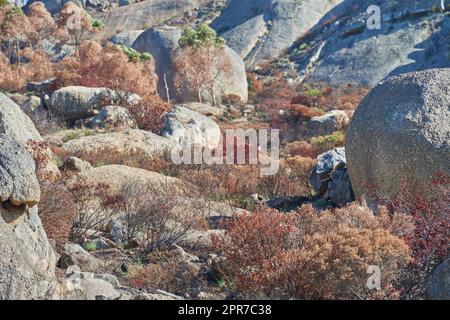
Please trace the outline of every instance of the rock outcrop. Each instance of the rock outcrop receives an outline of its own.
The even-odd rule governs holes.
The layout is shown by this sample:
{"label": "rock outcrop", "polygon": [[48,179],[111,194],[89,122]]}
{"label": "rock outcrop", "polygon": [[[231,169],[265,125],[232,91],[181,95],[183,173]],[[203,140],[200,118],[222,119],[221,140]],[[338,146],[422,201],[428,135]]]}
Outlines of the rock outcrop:
{"label": "rock outcrop", "polygon": [[314,168],[310,180],[311,186],[313,187],[316,197],[319,197],[324,200],[331,201],[332,206],[343,206],[353,201],[354,197],[353,191],[347,171],[346,164],[346,157],[345,148],[336,148],[325,153],[319,156],[317,164]]}
{"label": "rock outcrop", "polygon": [[135,120],[130,113],[128,109],[123,107],[117,106],[107,106],[102,108],[99,112],[93,119],[88,122],[87,126],[92,129],[99,128],[129,128],[133,129],[137,128],[137,124]]}
{"label": "rock outcrop", "polygon": [[378,85],[362,102],[355,112],[346,135],[346,144],[347,164],[353,188],[357,197],[364,195],[368,191],[367,186],[374,186],[382,196],[392,197],[396,195],[402,181],[407,182],[411,192],[418,194],[429,191],[433,179],[437,173],[450,174],[450,90],[448,85],[450,81],[450,69],[434,69],[426,71],[415,72],[389,78]]}
{"label": "rock outcrop", "polygon": [[[308,35],[301,39],[290,51],[290,60],[294,62],[302,75],[306,73],[309,81],[323,81],[333,84],[344,84],[351,83],[359,85],[368,85],[372,87],[387,77],[409,72],[433,68],[450,66],[450,61],[448,57],[448,45],[450,34],[450,19],[448,15],[450,8],[450,0],[412,0],[396,1],[346,0],[327,13],[310,31]],[[374,15],[372,11],[369,15],[367,11],[371,5],[376,5],[380,8],[381,20],[380,29],[370,29],[367,25],[369,17]]]}
{"label": "rock outcrop", "polygon": [[12,137],[16,140],[22,143],[25,143],[29,140],[42,141],[42,139],[31,120],[21,109],[15,102],[0,92],[0,132],[8,135]]}
{"label": "rock outcrop", "polygon": [[55,274],[55,255],[40,221],[36,204],[40,198],[40,190],[35,171],[34,161],[22,145],[7,135],[0,134],[0,299],[46,299],[59,297]]}
{"label": "rock outcrop", "polygon": [[[13,138],[24,146],[30,151],[33,151],[33,147],[29,144],[41,143],[43,140],[30,118],[23,112],[19,106],[6,96],[0,93],[0,134],[3,133]],[[53,160],[54,156],[49,148],[39,147],[42,156],[37,169],[39,177],[46,177],[46,179],[57,179],[60,177],[60,173]]]}
{"label": "rock outcrop", "polygon": [[137,30],[133,31],[126,31],[116,34],[109,39],[112,43],[119,45],[123,45],[127,47],[132,47],[134,43],[139,36],[145,30]]}
{"label": "rock outcrop", "polygon": [[127,31],[140,30],[159,25],[170,19],[178,16],[182,16],[185,12],[188,12],[208,2],[208,0],[148,0],[112,9],[104,13],[98,14],[98,16],[105,24],[104,34],[109,37],[119,32]]}
{"label": "rock outcrop", "polygon": [[135,129],[129,129],[118,132],[113,132],[102,134],[91,135],[68,141],[63,144],[62,148],[72,155],[81,158],[84,156],[92,155],[97,157],[98,161],[104,161],[107,163],[107,159],[125,160],[131,157],[141,157],[151,158],[156,155],[161,155],[165,152],[170,150],[176,144],[169,139],[157,135],[147,131]]}
{"label": "rock outcrop", "polygon": [[92,88],[77,86],[68,86],[60,89],[54,92],[51,97],[49,103],[50,110],[56,115],[60,116],[68,120],[74,120],[85,119],[95,115],[95,110],[99,110],[102,106],[103,103],[112,102],[115,100],[115,94],[112,90],[105,88]]}
{"label": "rock outcrop", "polygon": [[324,116],[313,117],[310,121],[308,127],[308,135],[313,136],[329,135],[337,131],[344,129],[348,125],[350,120],[346,112],[341,110],[335,110],[328,112]]}
{"label": "rock outcrop", "polygon": [[143,186],[150,185],[156,189],[171,186],[175,187],[181,184],[180,179],[165,176],[161,174],[140,169],[121,165],[108,165],[83,171],[78,175],[89,183],[94,185],[99,184],[104,184],[109,186],[109,191],[113,194],[120,191],[131,182],[134,184]]}
{"label": "rock outcrop", "polygon": [[[198,93],[195,89],[195,84],[185,81],[182,86],[175,86],[174,76],[176,71],[173,64],[175,55],[180,48],[178,43],[182,33],[180,29],[173,27],[164,26],[149,29],[142,33],[136,40],[133,46],[134,49],[141,52],[148,52],[154,57],[156,66],[155,70],[159,78],[158,91],[163,99],[167,100],[167,89],[168,89],[170,98],[178,102],[198,102]],[[219,103],[221,97],[232,95],[236,95],[245,103],[248,99],[248,86],[245,68],[243,61],[233,50],[225,45],[220,57],[216,57],[213,68],[224,68],[225,64],[230,71],[217,77],[220,84],[215,90]],[[212,104],[213,100],[210,93],[206,91],[202,93],[203,102]],[[166,89],[166,83],[168,88]]]}
{"label": "rock outcrop", "polygon": [[344,0],[231,0],[218,18],[213,22],[212,26],[220,35],[226,39],[228,45],[250,64],[272,59],[278,57],[285,50],[289,48],[312,27],[331,9]]}
{"label": "rock outcrop", "polygon": [[209,149],[213,149],[217,147],[221,138],[221,133],[219,125],[208,117],[184,107],[180,106],[176,106],[171,112],[166,115],[165,125],[162,131],[163,136],[181,145],[185,143],[190,144],[197,144]]}

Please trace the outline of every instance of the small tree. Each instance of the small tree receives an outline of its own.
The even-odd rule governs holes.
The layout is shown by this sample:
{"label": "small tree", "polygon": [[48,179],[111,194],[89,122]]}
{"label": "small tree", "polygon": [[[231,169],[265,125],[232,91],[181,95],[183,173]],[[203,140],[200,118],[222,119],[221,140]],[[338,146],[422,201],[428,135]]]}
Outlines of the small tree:
{"label": "small tree", "polygon": [[156,94],[156,83],[157,79],[154,69],[154,64],[151,58],[147,56],[136,59],[127,54],[123,48],[109,43],[103,47],[98,43],[94,41],[84,41],[80,46],[78,52],[71,56],[65,58],[58,67],[57,74],[60,86],[74,85],[78,85],[90,87],[106,87],[118,91],[137,94],[142,97]]}
{"label": "small tree", "polygon": [[227,77],[231,70],[231,62],[223,52],[225,43],[224,39],[217,36],[216,32],[205,24],[201,24],[197,30],[190,27],[184,29],[179,43],[181,47],[175,56],[174,63],[177,71],[175,75],[175,84],[179,89],[184,85],[195,85],[198,95],[198,101],[202,103],[202,94],[203,90],[208,90],[215,106],[217,103],[218,89],[220,89],[220,81]]}
{"label": "small tree", "polygon": [[51,15],[47,10],[45,6],[42,2],[33,2],[29,7],[28,15],[30,23],[35,33],[34,32],[35,39],[33,39],[36,43],[40,44],[42,40],[48,37],[55,31],[56,25],[54,20]]}
{"label": "small tree", "polygon": [[[34,31],[31,27],[30,21],[27,16],[25,16],[21,8],[13,6],[8,5],[0,6],[0,43],[2,46],[6,45],[9,50],[9,57],[10,61],[14,51],[17,57],[17,63],[20,64],[21,62],[21,43],[26,42],[30,36]],[[13,50],[10,49],[12,45]]]}
{"label": "small tree", "polygon": [[72,43],[76,48],[77,51],[84,40],[90,31],[94,31],[103,28],[104,26],[102,22],[98,20],[93,20],[87,12],[72,2],[67,2],[62,9],[60,13],[60,18],[58,22],[59,31],[58,34],[62,41],[72,41]]}

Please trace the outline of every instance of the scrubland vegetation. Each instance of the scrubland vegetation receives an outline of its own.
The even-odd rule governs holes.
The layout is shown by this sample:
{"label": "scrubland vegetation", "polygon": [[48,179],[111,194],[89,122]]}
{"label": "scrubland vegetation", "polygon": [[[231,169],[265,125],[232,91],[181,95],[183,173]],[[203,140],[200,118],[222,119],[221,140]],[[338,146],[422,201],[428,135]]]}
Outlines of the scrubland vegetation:
{"label": "scrubland vegetation", "polygon": [[[333,110],[344,111],[349,118],[370,89],[351,85],[331,86],[324,83],[290,84],[282,72],[274,67],[270,76],[248,71],[249,103],[244,103],[232,95],[216,101],[216,82],[230,70],[227,62],[217,75],[210,62],[222,53],[224,43],[209,26],[203,25],[198,29],[185,29],[175,61],[177,72],[176,84],[195,83],[199,102],[203,102],[201,90],[207,90],[214,99],[213,104],[234,107],[236,114],[215,117],[222,130],[232,127],[280,129],[282,144],[280,169],[276,175],[260,177],[260,167],[253,165],[173,165],[169,153],[152,156],[136,148],[126,155],[115,146],[100,146],[93,151],[83,151],[75,154],[52,142],[29,142],[28,147],[36,163],[41,191],[39,214],[48,237],[57,251],[63,252],[66,242],[78,243],[99,259],[105,254],[92,240],[112,234],[111,217],[119,212],[124,232],[119,239],[108,239],[108,250],[117,250],[125,270],[113,272],[123,284],[138,289],[161,289],[195,299],[200,291],[208,291],[208,298],[333,299],[422,299],[432,271],[448,257],[450,233],[449,204],[449,177],[438,174],[428,194],[420,196],[409,192],[407,183],[396,198],[386,199],[373,188],[373,193],[344,206],[326,207],[312,189],[310,178],[320,154],[344,145],[348,123],[339,124],[334,131],[324,135],[314,135],[309,126],[310,121]],[[69,1],[55,20],[40,2],[32,3],[26,16],[20,9],[0,1],[0,92],[30,95],[26,84],[53,79],[51,91],[70,86],[105,87],[120,93],[118,105],[128,109],[139,129],[159,134],[166,115],[176,103],[161,99],[157,87],[158,79],[153,58],[127,47],[92,40],[91,35],[105,26],[86,13],[82,13],[82,29],[67,29],[67,21],[76,6]],[[159,173],[179,183],[156,187],[151,183],[138,183],[132,180],[118,190],[113,188],[114,183],[93,182],[66,164],[74,156],[86,162],[89,170],[116,165]],[[125,128],[88,129],[56,116],[46,108],[28,114],[44,138],[66,130],[64,142],[100,134],[122,132]],[[225,231],[208,235],[206,250],[181,244],[192,231]],[[366,288],[368,266],[381,265],[382,287],[379,291]],[[70,44],[74,52],[56,60],[43,49],[49,38],[61,47]],[[296,204],[270,208],[267,201],[275,198],[293,200]],[[243,123],[234,122],[249,105],[255,106]],[[46,170],[49,162],[59,167],[58,175]],[[129,103],[132,94],[140,96],[138,103]]]}

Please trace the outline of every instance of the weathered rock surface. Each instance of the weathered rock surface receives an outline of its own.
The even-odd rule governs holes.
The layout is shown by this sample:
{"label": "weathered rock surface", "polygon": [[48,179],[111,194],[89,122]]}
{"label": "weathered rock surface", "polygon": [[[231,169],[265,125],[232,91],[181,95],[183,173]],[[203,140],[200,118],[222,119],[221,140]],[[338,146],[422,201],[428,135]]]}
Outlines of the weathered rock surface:
{"label": "weathered rock surface", "polygon": [[122,295],[119,291],[119,282],[114,276],[107,274],[102,274],[87,272],[82,272],[75,267],[67,270],[65,278],[62,284],[66,292],[64,299],[69,300],[117,300],[122,298]]}
{"label": "weathered rock surface", "polygon": [[211,117],[209,116],[219,117],[223,115],[225,111],[223,107],[217,107],[206,104],[195,102],[190,103],[175,105],[178,106],[183,107],[191,110],[206,116]]}
{"label": "weathered rock surface", "polygon": [[273,0],[231,0],[221,14],[212,24],[213,28],[223,37],[227,40],[228,45],[250,64],[272,59],[278,57],[282,52],[290,47],[313,26],[331,9],[343,1],[343,0]]}
{"label": "weathered rock surface", "polygon": [[221,133],[219,125],[209,118],[187,108],[180,106],[176,106],[171,112],[166,115],[165,125],[162,131],[162,135],[181,145],[185,143],[192,144],[197,144],[209,149],[213,149],[218,146],[221,138]]}
{"label": "weathered rock surface", "polygon": [[95,110],[99,110],[102,106],[102,104],[107,102],[111,103],[114,99],[114,93],[112,90],[105,88],[92,88],[76,86],[68,86],[70,87],[65,87],[53,92],[49,102],[49,107],[53,113],[68,120],[73,120],[84,119],[95,115]]}
{"label": "weathered rock surface", "polygon": [[35,172],[35,164],[30,154],[24,148],[21,144],[5,134],[0,134],[0,202],[10,201],[13,205],[17,206],[26,205],[33,206],[37,204],[40,198],[40,189]]}
{"label": "weathered rock surface", "polygon": [[[30,118],[23,112],[21,108],[10,99],[4,95],[0,93],[0,134],[3,133],[13,138],[32,152],[33,147],[29,143],[41,142],[43,140]],[[60,177],[60,173],[53,160],[54,156],[50,149],[40,146],[41,154],[46,156],[39,162],[37,170],[39,177],[45,177],[47,179],[57,179]],[[34,167],[34,161],[33,163],[33,169]]]}
{"label": "weathered rock surface", "polygon": [[58,266],[63,269],[67,269],[69,267],[74,265],[80,268],[80,270],[87,272],[98,272],[102,265],[102,261],[96,258],[79,245],[71,243],[67,243],[64,248],[64,252],[60,258],[58,262]]}
{"label": "weathered rock surface", "polygon": [[58,296],[58,291],[55,274],[55,256],[38,216],[36,203],[40,200],[40,190],[34,170],[34,163],[30,155],[23,146],[4,134],[0,134],[0,299],[31,299],[54,298]]}
{"label": "weathered rock surface", "polygon": [[415,72],[389,78],[370,92],[357,109],[353,117],[346,135],[346,149],[348,170],[356,196],[360,197],[366,193],[368,185],[375,186],[381,196],[396,196],[402,180],[408,183],[411,192],[416,193],[429,192],[432,179],[439,172],[450,175],[450,90],[448,85],[450,81],[450,68]]}
{"label": "weathered rock surface", "polygon": [[426,295],[428,299],[437,300],[450,300],[450,259],[447,259],[435,269],[426,290]]}
{"label": "weathered rock surface", "polygon": [[104,13],[98,14],[98,16],[105,24],[104,34],[109,37],[119,32],[126,31],[140,30],[161,24],[168,20],[177,16],[181,16],[185,13],[206,3],[207,3],[207,0],[148,0],[116,8]]}
{"label": "weathered rock surface", "polygon": [[[155,60],[156,70],[159,80],[158,87],[158,91],[163,99],[167,100],[166,85],[166,81],[168,88],[170,98],[178,102],[194,102],[198,101],[198,92],[193,89],[195,85],[186,81],[181,87],[176,88],[174,81],[174,76],[175,72],[173,64],[174,57],[179,47],[178,43],[181,36],[181,30],[174,27],[163,26],[149,29],[142,33],[136,40],[133,46],[137,51],[151,53]],[[213,68],[221,69],[226,65],[231,71],[226,73],[222,73],[217,81],[220,85],[215,90],[219,103],[221,98],[232,94],[238,96],[245,103],[248,99],[248,86],[245,68],[243,61],[233,50],[224,45],[223,52],[220,53],[220,57],[216,57]],[[210,93],[206,91],[202,92],[203,102],[212,103],[213,101]]]}
{"label": "weathered rock surface", "polygon": [[318,136],[329,135],[337,131],[344,129],[348,124],[350,120],[346,112],[341,110],[334,110],[329,112],[322,116],[317,117],[313,117],[310,121],[308,125],[308,135],[313,136]]}
{"label": "weathered rock surface", "polygon": [[21,107],[22,111],[29,115],[30,114],[43,107],[43,103],[40,97],[33,95],[11,94],[9,94],[8,97]]}
{"label": "weathered rock surface", "polygon": [[[350,83],[373,86],[387,77],[404,73],[432,68],[450,66],[450,61],[448,57],[448,40],[450,36],[450,17],[444,11],[450,10],[450,0],[409,0],[392,2],[388,1],[356,0],[347,0],[330,11],[310,30],[310,34],[295,48],[291,48],[291,61],[296,62],[301,73],[308,69],[310,81],[325,81],[332,84],[345,84]],[[366,9],[375,4],[381,8],[381,29],[369,29],[366,24],[369,17]]]}
{"label": "weathered rock surface", "polygon": [[347,173],[345,148],[336,148],[323,154],[318,157],[318,161],[313,170],[310,180],[310,182],[317,196],[325,200],[332,200],[333,205],[342,206],[354,200],[354,197],[350,180]]}
{"label": "weathered rock surface", "polygon": [[135,129],[129,129],[118,132],[112,132],[101,134],[91,135],[68,141],[62,144],[62,148],[74,156],[81,158],[85,155],[93,154],[97,156],[98,160],[108,163],[108,159],[115,157],[119,160],[125,160],[132,156],[139,157],[146,157],[150,158],[156,155],[160,155],[167,151],[170,151],[174,144],[171,140],[157,135],[147,131]]}
{"label": "weathered rock surface", "polygon": [[136,30],[134,31],[126,31],[116,34],[110,38],[110,41],[115,44],[119,45],[123,45],[128,47],[132,47],[134,43],[139,36],[145,30]]}
{"label": "weathered rock surface", "polygon": [[109,165],[82,171],[79,176],[83,178],[88,182],[93,183],[102,183],[108,185],[112,194],[121,190],[131,182],[134,184],[145,186],[146,185],[151,185],[157,188],[163,188],[169,185],[175,186],[180,184],[180,180],[172,177],[168,177],[158,173],[136,168],[133,168],[121,165]]}
{"label": "weathered rock surface", "polygon": [[89,163],[78,158],[74,157],[70,157],[64,161],[62,168],[63,170],[67,170],[76,172],[80,172],[92,169],[92,165]]}
{"label": "weathered rock surface", "polygon": [[41,137],[30,118],[22,111],[20,107],[9,98],[4,95],[5,94],[0,93],[0,132],[8,135],[12,137],[16,140],[22,143],[25,143],[29,140],[42,141]]}
{"label": "weathered rock surface", "polygon": [[127,108],[122,107],[118,106],[107,106],[102,108],[96,116],[88,123],[88,127],[93,129],[98,128],[137,128],[137,124]]}

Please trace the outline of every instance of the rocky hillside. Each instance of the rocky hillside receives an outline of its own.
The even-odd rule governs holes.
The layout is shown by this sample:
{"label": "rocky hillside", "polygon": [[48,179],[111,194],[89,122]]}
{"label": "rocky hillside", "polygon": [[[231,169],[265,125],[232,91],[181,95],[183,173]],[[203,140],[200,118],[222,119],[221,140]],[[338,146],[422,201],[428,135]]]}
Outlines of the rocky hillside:
{"label": "rocky hillside", "polygon": [[331,0],[315,1],[305,0],[257,0],[231,0],[226,6],[219,17],[212,22],[212,27],[227,41],[228,45],[232,48],[250,65],[257,64],[265,60],[270,60],[281,55],[286,50],[292,46],[299,37],[307,33],[322,17],[343,0]]}
{"label": "rocky hillside", "polygon": [[[322,299],[373,300],[449,299],[450,231],[450,98],[449,29],[450,5],[449,1],[281,0],[178,1],[172,0],[118,1],[101,0],[28,2],[22,11],[23,2],[0,0],[0,299],[127,300],[318,300]],[[367,28],[368,5],[380,5],[381,30]],[[371,269],[382,269],[382,282],[373,289],[367,280]]]}
{"label": "rocky hillside", "polygon": [[[311,81],[321,80],[332,84],[349,83],[372,86],[388,76],[429,68],[450,66],[449,48],[450,30],[450,2],[438,0],[431,1],[409,0],[407,1],[346,1],[329,12],[305,35],[290,50],[289,59],[295,63],[295,68],[302,74],[306,74]],[[371,30],[366,27],[367,17],[366,9],[371,5],[379,5],[382,14],[381,25],[381,30]]]}
{"label": "rocky hillside", "polygon": [[[294,72],[298,74],[297,82],[303,80],[306,76],[313,81],[324,81],[331,84],[339,84],[352,83],[372,86],[386,77],[406,72],[450,65],[449,52],[450,23],[449,14],[450,2],[442,0],[374,1],[347,1],[279,1],[231,1],[212,25],[227,41],[228,45],[241,55],[249,66],[254,66],[266,60],[282,58],[277,65],[288,74]],[[367,27],[368,14],[367,10],[372,4],[381,8],[381,29],[372,30]]]}

